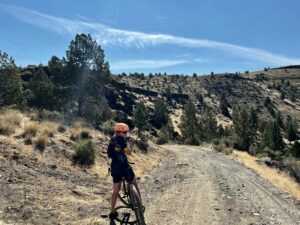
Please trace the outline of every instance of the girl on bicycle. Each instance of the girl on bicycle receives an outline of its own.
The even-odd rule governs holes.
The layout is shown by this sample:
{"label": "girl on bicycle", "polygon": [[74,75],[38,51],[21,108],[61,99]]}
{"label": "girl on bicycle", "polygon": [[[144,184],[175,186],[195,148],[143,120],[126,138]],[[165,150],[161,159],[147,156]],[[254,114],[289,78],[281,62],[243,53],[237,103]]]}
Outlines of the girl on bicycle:
{"label": "girl on bicycle", "polygon": [[127,155],[132,155],[132,149],[128,149],[126,138],[129,128],[127,124],[123,123],[117,123],[115,126],[115,134],[111,139],[107,151],[109,158],[111,158],[111,173],[113,180],[113,193],[111,199],[111,212],[108,217],[111,219],[117,218],[118,214],[115,208],[119,192],[121,188],[121,183],[122,179],[126,179],[127,182],[132,183],[137,186],[136,178],[134,173],[131,167],[128,162]]}

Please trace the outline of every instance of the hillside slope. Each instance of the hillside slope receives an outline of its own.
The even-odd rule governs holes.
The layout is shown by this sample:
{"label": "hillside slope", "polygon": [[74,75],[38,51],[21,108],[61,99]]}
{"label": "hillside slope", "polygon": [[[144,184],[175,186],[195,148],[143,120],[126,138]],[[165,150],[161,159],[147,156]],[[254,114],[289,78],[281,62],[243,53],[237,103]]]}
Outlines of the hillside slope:
{"label": "hillside slope", "polygon": [[[220,122],[226,124],[230,123],[230,118],[224,117],[221,113],[219,105],[222,97],[225,97],[228,102],[232,105],[239,104],[254,108],[260,116],[270,118],[271,116],[264,104],[267,97],[271,99],[273,106],[285,116],[289,115],[300,121],[300,69],[292,67],[287,69],[275,69],[242,74],[223,74],[192,77],[188,76],[174,75],[146,76],[142,76],[138,74],[133,74],[129,76],[119,75],[113,76],[112,84],[107,87],[107,97],[112,108],[118,110],[123,110],[129,117],[132,116],[134,106],[141,100],[151,109],[153,109],[154,101],[159,97],[163,97],[169,106],[175,127],[179,119],[184,105],[188,99],[192,99],[195,103],[200,113],[204,111],[208,111],[216,115]],[[168,96],[172,99],[168,101]]]}
{"label": "hillside slope", "polygon": [[[106,152],[106,148],[109,137],[98,131],[87,127],[84,123],[80,122],[71,127],[65,126],[65,130],[59,128],[60,124],[56,122],[46,121],[39,121],[32,119],[30,114],[22,114],[16,111],[10,111],[5,112],[11,114],[15,118],[19,118],[19,122],[14,131],[9,135],[0,135],[0,193],[0,223],[11,224],[94,224],[93,221],[100,221],[100,214],[108,214],[110,207],[110,196],[112,192],[112,179],[108,172],[109,162]],[[157,151],[156,147],[150,147],[147,154],[141,152],[135,147],[136,152],[128,159],[136,164],[132,165],[138,177],[149,173],[159,162],[163,156],[163,152]],[[95,147],[96,155],[95,164],[90,167],[82,167],[73,164],[73,157],[76,144],[84,140],[83,137],[92,141]],[[49,134],[45,149],[41,151],[35,147],[39,137],[46,132]],[[31,144],[23,135],[28,128],[36,129],[36,134],[31,137]],[[82,131],[89,134],[82,137]],[[76,133],[80,133],[78,139],[75,139]]]}

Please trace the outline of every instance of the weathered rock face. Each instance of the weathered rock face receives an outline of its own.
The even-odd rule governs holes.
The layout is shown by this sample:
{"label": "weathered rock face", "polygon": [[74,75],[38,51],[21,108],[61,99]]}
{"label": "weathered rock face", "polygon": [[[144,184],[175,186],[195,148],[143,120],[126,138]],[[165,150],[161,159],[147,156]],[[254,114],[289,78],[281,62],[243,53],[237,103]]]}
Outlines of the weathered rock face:
{"label": "weathered rock face", "polygon": [[[136,97],[135,102],[142,101],[146,103],[149,108],[153,108],[153,104],[158,97],[163,98],[168,106],[171,114],[182,109],[189,98],[194,102],[198,109],[200,114],[206,110],[215,115],[220,115],[221,119],[220,101],[224,96],[232,107],[230,112],[236,104],[245,106],[253,109],[267,117],[272,117],[264,105],[265,98],[270,97],[275,108],[279,110],[284,114],[290,114],[300,121],[300,114],[296,111],[300,109],[300,104],[299,100],[300,92],[300,67],[288,67],[265,71],[261,71],[250,73],[236,73],[232,74],[228,73],[213,75],[191,77],[179,75],[168,75],[146,76],[142,77],[136,76],[113,76],[112,86],[125,91],[127,96],[123,97],[128,101],[129,95]],[[263,77],[261,80],[257,78]]]}
{"label": "weathered rock face", "polygon": [[[170,94],[172,99],[173,100],[181,104],[185,104],[189,98],[189,95],[188,94],[176,93],[172,93]],[[165,93],[162,95],[165,97],[168,95]]]}

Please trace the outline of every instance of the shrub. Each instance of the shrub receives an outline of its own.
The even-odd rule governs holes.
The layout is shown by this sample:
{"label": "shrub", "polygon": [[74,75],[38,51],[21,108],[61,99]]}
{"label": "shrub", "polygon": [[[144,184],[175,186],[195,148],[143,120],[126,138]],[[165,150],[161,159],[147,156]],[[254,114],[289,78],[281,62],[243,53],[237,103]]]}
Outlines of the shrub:
{"label": "shrub", "polygon": [[102,124],[103,125],[98,128],[102,131],[103,131],[104,134],[112,136],[114,132],[115,121],[111,120],[105,122]]}
{"label": "shrub", "polygon": [[54,132],[52,130],[48,129],[47,129],[43,131],[45,132],[44,133],[48,135],[48,137],[54,137]]}
{"label": "shrub", "polygon": [[159,136],[156,142],[158,145],[162,145],[168,143],[168,138],[167,137],[163,135],[159,135]]}
{"label": "shrub", "polygon": [[9,123],[9,122],[2,120],[0,122],[0,135],[8,135],[12,134],[15,130],[16,127]]}
{"label": "shrub", "polygon": [[80,165],[85,166],[89,166],[95,163],[95,150],[91,140],[87,140],[80,143],[78,143],[75,147],[75,153],[73,157],[73,162]]}
{"label": "shrub", "polygon": [[226,155],[228,155],[232,153],[233,151],[233,149],[228,147],[226,147],[225,143],[221,142],[223,143],[217,144],[219,145],[214,145],[213,148],[215,151],[220,152]]}
{"label": "shrub", "polygon": [[61,121],[62,120],[62,116],[59,112],[55,111],[49,111],[44,109],[44,110],[38,112],[37,115],[38,119],[41,120],[57,121]]}
{"label": "shrub", "polygon": [[1,111],[2,115],[0,115],[0,135],[9,135],[13,133],[18,126],[19,128],[21,121],[21,114],[14,110],[5,110],[7,111],[2,112]]}
{"label": "shrub", "polygon": [[295,178],[298,183],[300,183],[300,163],[293,159],[289,158],[290,159],[285,160],[285,165],[286,165],[289,172],[291,176]]}
{"label": "shrub", "polygon": [[36,142],[36,143],[35,147],[41,151],[43,151],[45,149],[48,142],[48,135],[47,133],[43,133],[43,134],[39,136]]}
{"label": "shrub", "polygon": [[72,129],[71,132],[71,136],[70,137],[73,141],[77,141],[80,137],[80,130],[78,129]]}
{"label": "shrub", "polygon": [[223,151],[223,152],[225,155],[229,155],[232,154],[233,150],[232,148],[225,148]]}
{"label": "shrub", "polygon": [[66,127],[64,125],[60,124],[57,129],[58,132],[63,133],[66,131]]}
{"label": "shrub", "polygon": [[218,145],[220,144],[220,139],[213,139],[212,142],[212,144],[217,146]]}
{"label": "shrub", "polygon": [[89,139],[91,137],[90,134],[89,130],[81,130],[80,135],[81,139]]}
{"label": "shrub", "polygon": [[137,147],[144,152],[147,152],[148,150],[148,146],[149,146],[147,141],[146,136],[145,138],[142,134],[139,141],[138,139],[136,142]]}
{"label": "shrub", "polygon": [[172,140],[172,135],[174,131],[173,129],[174,129],[171,122],[169,121],[167,125],[162,127],[159,132],[157,141],[155,142],[160,145],[168,143],[171,138]]}
{"label": "shrub", "polygon": [[25,138],[26,137],[30,137],[28,136],[33,137],[36,135],[36,134],[38,130],[38,125],[36,124],[29,124],[31,125],[25,126],[24,131],[22,136]]}
{"label": "shrub", "polygon": [[28,136],[27,136],[24,141],[25,145],[31,145],[32,143],[32,137]]}
{"label": "shrub", "polygon": [[74,141],[76,141],[80,139],[89,139],[91,137],[90,132],[87,128],[76,128],[71,130],[71,134],[70,138]]}
{"label": "shrub", "polygon": [[296,141],[295,141],[290,150],[291,150],[292,153],[294,157],[299,158],[300,158],[300,142]]}
{"label": "shrub", "polygon": [[224,143],[219,143],[221,144],[215,145],[214,144],[213,149],[217,151],[218,152],[223,152],[226,147]]}

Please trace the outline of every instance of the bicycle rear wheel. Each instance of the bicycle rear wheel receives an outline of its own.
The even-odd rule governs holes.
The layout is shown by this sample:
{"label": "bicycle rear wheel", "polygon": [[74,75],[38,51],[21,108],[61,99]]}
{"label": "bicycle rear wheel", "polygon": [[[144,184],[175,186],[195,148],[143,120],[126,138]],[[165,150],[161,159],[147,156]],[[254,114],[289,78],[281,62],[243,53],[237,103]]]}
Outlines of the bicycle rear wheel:
{"label": "bicycle rear wheel", "polygon": [[129,185],[127,186],[125,182],[126,181],[122,181],[122,186],[123,186],[122,190],[122,194],[118,193],[120,194],[118,196],[121,201],[125,206],[130,207],[130,200],[128,187]]}
{"label": "bicycle rear wheel", "polygon": [[138,224],[139,225],[146,225],[143,212],[143,208],[140,197],[137,190],[136,186],[133,184],[130,185],[130,190],[131,202],[133,206],[133,207],[136,217]]}

